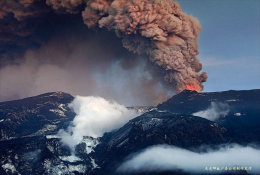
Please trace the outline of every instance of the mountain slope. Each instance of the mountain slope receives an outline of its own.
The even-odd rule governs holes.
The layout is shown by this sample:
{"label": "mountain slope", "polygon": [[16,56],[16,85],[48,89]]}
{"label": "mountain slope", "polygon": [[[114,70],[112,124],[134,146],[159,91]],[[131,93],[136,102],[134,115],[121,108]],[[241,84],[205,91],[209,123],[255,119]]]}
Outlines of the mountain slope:
{"label": "mountain slope", "polygon": [[14,101],[2,102],[0,104],[0,140],[6,140],[20,137],[40,135],[44,135],[48,134],[55,133],[65,124],[72,120],[74,118],[75,114],[68,108],[68,104],[75,98],[69,94],[61,92],[52,92],[50,93],[44,94],[37,96]]}
{"label": "mountain slope", "polygon": [[[249,142],[258,142],[259,144],[260,138],[260,92],[259,88],[254,90],[230,91],[217,92],[203,93],[198,93],[195,91],[190,91],[186,90],[181,93],[174,96],[167,101],[157,106],[159,110],[164,110],[169,111],[175,113],[185,114],[202,115],[209,112],[209,115],[214,115],[211,113],[221,113],[221,106],[224,106],[226,111],[225,115],[218,118],[214,121],[222,126],[228,129],[228,132],[233,142],[245,143]],[[218,107],[216,110],[212,109],[212,104]]]}
{"label": "mountain slope", "polygon": [[129,156],[129,153],[137,152],[149,146],[160,144],[167,144],[190,149],[204,144],[207,145],[213,145],[227,142],[226,131],[225,127],[221,127],[215,123],[208,120],[190,115],[181,115],[168,112],[159,112],[155,110],[154,111],[148,112],[136,118],[129,121],[126,125],[115,131],[104,135],[101,139],[101,143],[95,149],[94,155],[96,159],[97,164],[104,169],[97,169],[94,174],[102,174],[115,173],[115,169],[118,167],[125,157]]}
{"label": "mountain slope", "polygon": [[243,113],[258,114],[260,113],[259,109],[260,103],[260,89],[253,90],[245,90],[237,91],[233,90],[220,92],[211,92],[199,93],[195,91],[184,90],[184,91],[174,96],[165,102],[157,106],[159,110],[166,110],[175,113],[183,113],[190,114],[207,109],[210,106],[211,102],[217,102],[226,103],[230,105],[232,114],[239,113]]}
{"label": "mountain slope", "polygon": [[[60,92],[54,92],[24,99],[0,103],[0,174],[44,174],[48,175],[57,174],[85,174],[114,175],[117,168],[126,157],[149,146],[161,144],[173,145],[188,149],[193,149],[202,145],[213,146],[225,143],[239,143],[244,144],[259,143],[260,139],[260,121],[259,117],[260,111],[260,90],[253,90],[249,91],[232,91],[208,93],[198,93],[194,91],[184,91],[154,108],[149,107],[133,108],[132,109],[149,111],[131,120],[121,128],[105,134],[99,138],[84,137],[81,143],[77,145],[74,154],[67,146],[63,145],[57,132],[61,129],[66,129],[75,116],[75,114],[69,107],[69,103],[75,98],[68,94]],[[208,120],[204,118],[206,116],[193,116],[196,114],[200,114],[204,115],[207,110],[212,108],[212,102],[217,104],[221,103],[228,109],[226,113],[213,121]]]}

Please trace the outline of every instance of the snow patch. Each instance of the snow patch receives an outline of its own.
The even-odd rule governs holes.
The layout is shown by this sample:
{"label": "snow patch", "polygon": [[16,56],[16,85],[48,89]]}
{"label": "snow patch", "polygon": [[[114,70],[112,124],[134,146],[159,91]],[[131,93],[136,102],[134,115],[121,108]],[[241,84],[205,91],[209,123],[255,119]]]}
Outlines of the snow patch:
{"label": "snow patch", "polygon": [[239,99],[230,99],[225,101],[229,102],[232,102],[239,101]]}
{"label": "snow patch", "polygon": [[3,169],[7,172],[11,171],[11,173],[13,173],[17,172],[17,171],[14,165],[10,162],[8,163],[7,163],[3,165],[2,166]]}
{"label": "snow patch", "polygon": [[65,104],[60,104],[58,107],[63,111],[67,111],[65,108]]}
{"label": "snow patch", "polygon": [[152,118],[152,119],[142,124],[142,127],[143,131],[149,130],[150,129],[161,124],[162,122],[162,120],[157,118]]}
{"label": "snow patch", "polygon": [[92,169],[99,168],[101,168],[96,164],[94,159],[90,157],[92,166]]}
{"label": "snow patch", "polygon": [[49,145],[47,145],[47,147],[49,150],[50,151],[53,153],[54,153],[54,147],[53,147]]}
{"label": "snow patch", "polygon": [[44,127],[36,132],[36,133],[32,135],[35,135],[42,134],[48,131],[54,131],[57,127],[57,125],[44,125]]}
{"label": "snow patch", "polygon": [[64,161],[71,162],[76,162],[81,161],[83,160],[78,157],[74,155],[69,155],[71,156],[59,156],[60,159]]}
{"label": "snow patch", "polygon": [[46,137],[47,139],[60,138],[59,136],[55,135],[46,135]]}
{"label": "snow patch", "polygon": [[79,164],[81,165],[70,165],[68,166],[69,172],[71,172],[76,171],[80,173],[84,173],[86,170],[86,166]]}
{"label": "snow patch", "polygon": [[85,165],[66,165],[62,163],[62,162],[57,165],[54,166],[50,160],[45,160],[44,163],[44,168],[46,169],[47,173],[47,174],[64,175],[71,174],[76,171],[80,173],[85,173],[86,169],[87,169]]}
{"label": "snow patch", "polygon": [[243,114],[239,113],[236,113],[233,115],[237,116],[241,116]]}
{"label": "snow patch", "polygon": [[99,143],[98,139],[90,137],[83,137],[83,141],[86,145],[86,150],[84,151],[88,154],[89,154],[94,151],[94,149]]}
{"label": "snow patch", "polygon": [[58,109],[50,109],[49,111],[59,115],[60,116],[65,117],[65,114],[62,110]]}

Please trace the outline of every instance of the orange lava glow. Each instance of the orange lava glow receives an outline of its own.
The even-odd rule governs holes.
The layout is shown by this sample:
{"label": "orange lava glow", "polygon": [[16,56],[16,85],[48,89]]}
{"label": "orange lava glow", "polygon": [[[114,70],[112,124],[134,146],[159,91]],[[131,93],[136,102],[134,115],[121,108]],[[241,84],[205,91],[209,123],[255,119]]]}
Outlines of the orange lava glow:
{"label": "orange lava glow", "polygon": [[195,86],[191,84],[187,84],[189,85],[186,85],[186,88],[189,90],[198,91],[196,92],[201,92],[200,89]]}

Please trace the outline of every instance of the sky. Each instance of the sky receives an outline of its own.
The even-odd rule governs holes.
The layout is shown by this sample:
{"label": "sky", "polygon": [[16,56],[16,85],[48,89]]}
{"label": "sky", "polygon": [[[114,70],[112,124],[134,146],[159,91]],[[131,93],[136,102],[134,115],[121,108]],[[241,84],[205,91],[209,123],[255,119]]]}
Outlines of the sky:
{"label": "sky", "polygon": [[198,56],[203,65],[203,71],[208,72],[208,79],[204,86],[205,86],[204,91],[218,91],[234,89],[240,90],[241,89],[253,89],[260,88],[260,0],[178,0],[184,12],[198,18],[202,26],[202,30],[200,34],[199,47],[200,54]]}

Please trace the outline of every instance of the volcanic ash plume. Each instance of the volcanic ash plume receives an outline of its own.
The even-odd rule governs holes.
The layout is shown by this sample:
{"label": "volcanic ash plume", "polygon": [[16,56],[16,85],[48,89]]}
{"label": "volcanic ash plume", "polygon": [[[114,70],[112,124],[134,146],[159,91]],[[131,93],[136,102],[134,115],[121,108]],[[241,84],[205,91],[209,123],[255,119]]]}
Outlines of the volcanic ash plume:
{"label": "volcanic ash plume", "polygon": [[207,76],[205,72],[201,74],[199,73],[202,68],[202,66],[196,57],[198,53],[198,37],[201,27],[197,19],[194,18],[183,13],[178,3],[174,2],[171,0],[116,0],[112,1],[106,0],[94,0],[90,1],[87,1],[87,7],[82,13],[84,21],[89,27],[96,27],[94,26],[104,27],[110,30],[114,30],[117,34],[122,39],[124,47],[133,52],[140,54],[147,54],[152,62],[161,67],[164,74],[164,79],[175,87],[178,92],[184,89],[190,89],[200,91],[203,89],[202,82],[206,82]]}
{"label": "volcanic ash plume", "polygon": [[[25,46],[31,38],[28,36],[33,35],[34,29],[29,29],[29,27],[36,27],[41,21],[41,19],[37,20],[39,17],[46,16],[50,13],[73,15],[81,13],[85,24],[90,28],[98,27],[107,29],[115,32],[118,37],[122,39],[123,46],[132,52],[144,56],[148,56],[150,61],[155,65],[159,67],[164,81],[168,85],[178,92],[187,89],[202,91],[203,87],[202,83],[206,81],[208,75],[204,72],[200,73],[202,66],[196,57],[198,54],[198,36],[201,30],[201,27],[197,19],[182,12],[178,3],[171,0],[45,0],[2,0],[0,3],[0,44],[5,43],[11,44],[15,42],[19,42],[16,46]],[[6,25],[6,19],[14,19],[9,21],[9,25]],[[39,37],[34,40],[39,40]]]}

